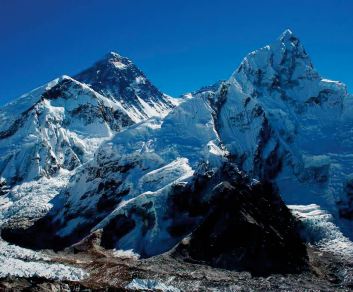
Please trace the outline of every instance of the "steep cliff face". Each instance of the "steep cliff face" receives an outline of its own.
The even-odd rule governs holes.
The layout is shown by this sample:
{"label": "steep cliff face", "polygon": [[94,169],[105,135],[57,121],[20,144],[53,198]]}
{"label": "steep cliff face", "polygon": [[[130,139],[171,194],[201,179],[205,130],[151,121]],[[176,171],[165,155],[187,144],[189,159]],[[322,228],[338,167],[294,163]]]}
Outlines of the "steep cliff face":
{"label": "steep cliff face", "polygon": [[[327,127],[342,120],[345,108],[344,103],[348,97],[345,86],[340,83],[324,79],[315,71],[309,57],[299,40],[291,31],[286,30],[276,42],[271,45],[250,53],[244,60],[228,81],[223,84],[217,99],[223,102],[220,114],[220,134],[230,151],[237,155],[240,162],[245,170],[260,177],[266,176],[268,171],[266,161],[275,155],[283,159],[286,153],[291,163],[298,167],[303,163],[303,154],[319,150],[320,146],[314,148],[311,142],[319,137],[331,135]],[[270,174],[270,176],[276,175],[276,171]],[[320,147],[330,147],[326,145]]]}
{"label": "steep cliff face", "polygon": [[[283,273],[303,271],[307,265],[306,249],[298,234],[298,222],[294,220],[290,212],[271,185],[267,183],[252,182],[231,163],[225,163],[216,173],[196,178],[198,188],[183,188],[173,198],[175,208],[193,214],[203,214],[203,220],[181,242],[174,251],[174,255],[185,260],[206,263],[214,267],[239,270],[247,270],[256,275],[264,275],[276,272]],[[201,195],[196,196],[192,190],[198,190]]]}

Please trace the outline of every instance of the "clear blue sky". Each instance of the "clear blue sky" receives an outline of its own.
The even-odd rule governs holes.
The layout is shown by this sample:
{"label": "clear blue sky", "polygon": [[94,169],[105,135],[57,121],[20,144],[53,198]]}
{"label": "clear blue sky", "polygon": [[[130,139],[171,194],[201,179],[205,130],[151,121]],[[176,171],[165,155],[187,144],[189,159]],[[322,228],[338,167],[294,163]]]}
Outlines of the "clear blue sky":
{"label": "clear blue sky", "polygon": [[144,71],[151,81],[163,91],[175,96],[228,77],[247,53],[271,42],[285,29],[289,28],[300,38],[319,72],[326,77],[343,81],[348,85],[349,91],[353,93],[353,1],[349,0],[305,0],[280,0],[254,1],[217,0],[213,1],[201,0],[134,0],[106,0],[60,0],[2,0],[0,6],[0,105],[62,74],[72,75],[89,66],[109,51],[115,51],[130,58]]}

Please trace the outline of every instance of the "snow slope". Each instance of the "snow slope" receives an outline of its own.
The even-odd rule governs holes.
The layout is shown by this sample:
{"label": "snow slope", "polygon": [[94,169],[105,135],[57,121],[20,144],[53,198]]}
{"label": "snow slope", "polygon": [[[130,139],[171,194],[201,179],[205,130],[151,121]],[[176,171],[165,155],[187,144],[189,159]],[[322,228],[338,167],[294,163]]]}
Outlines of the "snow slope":
{"label": "snow slope", "polygon": [[130,60],[115,53],[109,53],[105,58],[80,74],[75,79],[65,76],[59,78],[22,96],[18,99],[6,105],[0,109],[0,176],[4,177],[10,186],[23,181],[29,181],[44,176],[54,176],[60,168],[71,170],[92,158],[93,153],[103,141],[122,129],[132,124],[154,116],[164,116],[181,101],[161,93]]}
{"label": "snow slope", "polygon": [[[61,189],[65,186],[70,176],[70,172],[61,170],[59,176],[52,178],[41,177],[41,179],[21,184],[11,190],[8,196],[0,196],[0,229],[4,224],[14,226],[26,226],[33,221],[44,216],[52,207],[50,200],[56,197]],[[34,251],[10,244],[0,239],[0,278],[8,276],[25,277],[43,277],[48,279],[77,281],[86,277],[87,273],[81,269],[62,264],[53,263],[51,257],[43,253]]]}
{"label": "snow slope", "polygon": [[[158,223],[145,234],[137,227],[128,235],[123,238],[115,248],[120,249],[130,249],[148,255],[157,254],[170,248],[177,243],[177,239],[171,237],[166,230],[169,225],[168,221],[164,221],[165,213],[165,207],[172,186],[177,183],[187,182],[201,165],[205,163],[211,168],[218,168],[224,159],[225,152],[221,149],[213,121],[213,111],[207,99],[200,97],[187,100],[174,110],[164,119],[152,118],[142,123],[134,125],[119,133],[110,141],[105,142],[98,150],[93,160],[82,167],[72,179],[65,193],[64,206],[58,205],[52,221],[59,225],[56,234],[63,237],[77,234],[83,227],[87,228],[86,233],[101,229],[129,210],[149,205]],[[142,220],[141,227],[146,223]],[[95,214],[94,218],[89,214]]]}

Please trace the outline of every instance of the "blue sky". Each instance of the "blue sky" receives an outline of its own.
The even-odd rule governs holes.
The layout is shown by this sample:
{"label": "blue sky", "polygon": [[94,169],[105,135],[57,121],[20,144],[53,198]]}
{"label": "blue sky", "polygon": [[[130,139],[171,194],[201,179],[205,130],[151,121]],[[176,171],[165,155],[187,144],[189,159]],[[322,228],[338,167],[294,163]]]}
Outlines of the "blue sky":
{"label": "blue sky", "polygon": [[72,75],[89,66],[109,51],[115,51],[133,60],[146,74],[153,83],[163,91],[175,96],[228,77],[238,65],[247,53],[274,41],[284,29],[289,28],[301,39],[316,68],[323,76],[345,82],[353,93],[353,1],[349,0],[295,0],[240,1],[174,0],[128,0],[124,1],[94,0],[59,1],[53,0],[2,0],[0,6],[0,105],[63,74]]}

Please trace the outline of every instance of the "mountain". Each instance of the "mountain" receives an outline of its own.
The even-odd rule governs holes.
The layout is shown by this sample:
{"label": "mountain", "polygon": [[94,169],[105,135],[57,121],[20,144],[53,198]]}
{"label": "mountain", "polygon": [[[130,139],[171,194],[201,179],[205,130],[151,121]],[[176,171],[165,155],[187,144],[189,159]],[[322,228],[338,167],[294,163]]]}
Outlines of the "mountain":
{"label": "mountain", "polygon": [[[0,211],[0,226],[4,221],[16,222],[16,225],[27,225],[46,214],[52,207],[51,201],[67,184],[70,178],[81,165],[91,160],[101,143],[114,136],[114,134],[142,119],[151,116],[165,116],[179,101],[162,94],[152,85],[138,68],[129,61],[129,67],[145,78],[146,85],[141,85],[146,91],[145,99],[150,98],[152,105],[140,108],[141,117],[137,119],[133,111],[125,109],[121,103],[97,92],[87,85],[67,76],[60,77],[24,95],[0,109],[0,170],[1,184]],[[125,82],[132,70],[115,68],[114,73],[123,79],[114,84],[118,87],[122,86],[119,82]],[[120,98],[128,101],[131,95],[140,93],[140,86],[124,91]],[[105,58],[105,64],[109,67],[110,59]],[[115,53],[108,56],[116,56]]]}
{"label": "mountain", "polygon": [[164,116],[176,105],[178,101],[158,91],[145,76],[130,60],[115,53],[110,53],[101,61],[91,68],[76,76],[76,79],[66,76],[61,77],[22,96],[18,99],[4,106],[0,111],[0,174],[11,185],[24,181],[28,181],[44,176],[52,176],[57,173],[59,169],[71,170],[92,158],[94,152],[102,141],[127,126],[153,116]]}
{"label": "mountain", "polygon": [[344,84],[323,78],[315,70],[309,57],[300,41],[291,31],[287,29],[275,43],[249,54],[227,82],[223,84],[215,101],[222,106],[218,114],[218,131],[223,144],[234,156],[240,168],[253,177],[274,181],[287,204],[317,204],[332,213],[337,223],[343,228],[346,235],[352,238],[351,228],[344,218],[350,217],[352,204],[347,202],[347,188],[353,167],[351,156],[353,146],[350,131],[352,127],[352,96],[348,94]]}
{"label": "mountain", "polygon": [[[44,143],[36,140],[30,144],[35,149],[42,145],[49,145],[41,153],[53,153],[56,163],[44,156],[39,161],[51,162],[29,170],[19,167],[28,183],[21,185],[11,168],[24,161],[26,166],[32,164],[20,159],[3,166],[4,175],[13,189],[2,183],[5,192],[0,198],[2,237],[7,241],[35,249],[61,249],[83,243],[93,237],[105,249],[130,250],[145,258],[167,253],[176,259],[207,264],[214,267],[249,271],[255,275],[266,275],[270,273],[306,271],[311,264],[305,240],[319,249],[351,257],[353,253],[352,232],[353,203],[352,162],[352,96],[348,94],[344,84],[323,78],[315,69],[301,42],[290,30],[286,30],[274,43],[247,55],[229,79],[187,94],[177,101],[159,92],[130,60],[112,52],[90,68],[72,78],[67,77],[57,80],[5,107],[2,115],[3,125],[15,125],[3,131],[4,146],[14,134],[22,132],[19,154],[15,157],[35,157],[27,146],[28,123],[35,124],[32,135]],[[62,150],[57,141],[38,134],[54,127],[56,138],[63,132],[71,144]],[[65,171],[55,178],[51,171],[56,165]],[[41,121],[37,103],[46,109],[45,120]],[[44,184],[37,169],[44,169],[47,179]],[[64,149],[68,153],[65,159],[60,156]],[[39,206],[27,201],[40,202]],[[42,195],[49,191],[51,197]]]}
{"label": "mountain", "polygon": [[160,92],[146,77],[140,69],[131,62],[128,58],[120,56],[119,54],[112,52],[105,56],[105,58],[99,61],[95,65],[73,77],[79,81],[89,85],[92,89],[122,106],[126,111],[134,122],[138,122],[147,118],[158,115],[164,115],[179,102],[178,101]]}

